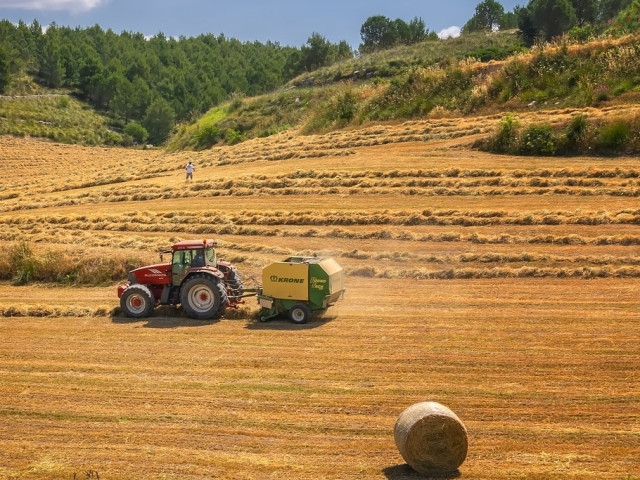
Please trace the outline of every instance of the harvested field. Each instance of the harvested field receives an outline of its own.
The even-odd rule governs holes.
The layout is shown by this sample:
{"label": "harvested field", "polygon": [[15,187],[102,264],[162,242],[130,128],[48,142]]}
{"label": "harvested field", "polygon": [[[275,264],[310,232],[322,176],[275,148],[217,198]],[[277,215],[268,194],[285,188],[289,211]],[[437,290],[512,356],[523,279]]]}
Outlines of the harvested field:
{"label": "harvested field", "polygon": [[[206,478],[385,479],[425,478],[407,468],[394,443],[393,428],[399,414],[415,402],[434,401],[453,409],[469,431],[469,450],[459,475],[471,479],[640,479],[640,350],[638,282],[640,278],[640,166],[636,158],[521,158],[483,154],[468,147],[497,124],[499,116],[470,119],[447,119],[374,127],[309,137],[286,133],[232,147],[189,153],[75,147],[8,137],[0,138],[0,240],[7,253],[26,243],[43,262],[43,283],[12,286],[11,259],[0,259],[0,397],[0,479],[202,479]],[[217,237],[220,255],[236,264],[249,286],[266,264],[293,254],[331,255],[348,271],[346,299],[302,327],[280,320],[258,323],[254,301],[216,321],[200,322],[186,318],[179,309],[161,308],[143,322],[120,317],[114,281],[104,277],[92,285],[91,274],[133,263],[156,262],[157,251],[178,239]],[[183,167],[189,158],[196,164],[195,181],[185,183]],[[537,113],[531,121],[550,121],[576,112]],[[57,279],[65,267],[75,274]]]}

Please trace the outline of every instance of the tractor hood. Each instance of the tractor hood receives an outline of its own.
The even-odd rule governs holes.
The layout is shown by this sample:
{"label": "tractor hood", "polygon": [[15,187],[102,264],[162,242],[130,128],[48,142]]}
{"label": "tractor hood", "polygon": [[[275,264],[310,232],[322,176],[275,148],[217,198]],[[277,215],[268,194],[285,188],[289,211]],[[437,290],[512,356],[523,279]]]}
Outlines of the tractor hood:
{"label": "tractor hood", "polygon": [[163,263],[143,267],[130,271],[128,275],[128,279],[130,283],[138,283],[148,285],[165,285],[171,283],[171,263]]}

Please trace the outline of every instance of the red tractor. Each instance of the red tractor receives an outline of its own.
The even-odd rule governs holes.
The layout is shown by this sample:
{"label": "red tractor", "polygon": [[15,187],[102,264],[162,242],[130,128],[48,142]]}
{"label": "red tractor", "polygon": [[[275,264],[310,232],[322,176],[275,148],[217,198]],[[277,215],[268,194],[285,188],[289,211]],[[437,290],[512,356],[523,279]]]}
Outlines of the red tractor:
{"label": "red tractor", "polygon": [[190,317],[198,319],[208,319],[220,317],[228,306],[234,307],[242,303],[243,285],[235,267],[228,262],[217,260],[215,250],[217,243],[212,239],[182,241],[174,244],[170,250],[160,252],[163,263],[163,254],[172,254],[172,262],[142,267],[131,271],[127,277],[128,283],[118,286],[118,294],[122,311],[127,315],[134,318],[144,318],[150,316],[156,304],[163,305],[180,305]]}

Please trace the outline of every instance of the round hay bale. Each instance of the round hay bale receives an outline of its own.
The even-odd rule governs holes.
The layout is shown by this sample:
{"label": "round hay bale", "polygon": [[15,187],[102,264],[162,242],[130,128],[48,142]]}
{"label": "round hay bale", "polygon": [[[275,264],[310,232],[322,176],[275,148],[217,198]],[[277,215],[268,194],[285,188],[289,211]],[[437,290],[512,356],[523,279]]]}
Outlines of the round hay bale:
{"label": "round hay bale", "polygon": [[454,472],[460,467],[466,458],[468,447],[468,441],[467,430],[459,418],[448,408],[436,402],[421,402],[413,405],[405,410],[399,417],[394,428],[394,436],[396,445],[404,460],[416,471],[423,474],[433,474]]}

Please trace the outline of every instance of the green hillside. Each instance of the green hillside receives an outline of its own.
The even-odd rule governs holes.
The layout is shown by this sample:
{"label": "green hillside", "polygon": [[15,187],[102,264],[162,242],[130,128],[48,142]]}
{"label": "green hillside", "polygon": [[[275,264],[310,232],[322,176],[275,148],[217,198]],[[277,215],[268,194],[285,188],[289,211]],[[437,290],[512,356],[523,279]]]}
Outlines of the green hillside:
{"label": "green hillside", "polygon": [[[572,14],[564,27],[571,29],[551,42],[541,42],[549,34],[542,23],[534,28],[534,37],[524,21],[535,20],[536,1],[509,14],[509,19],[519,18],[519,29],[494,31],[495,24],[484,25],[478,9],[459,38],[441,40],[432,34],[419,36],[419,41],[367,48],[356,55],[343,45],[332,45],[315,33],[300,50],[271,43],[244,43],[222,36],[204,35],[176,40],[160,35],[147,39],[139,34],[124,32],[119,35],[96,26],[82,30],[53,25],[44,32],[38,24],[0,22],[0,77],[5,96],[0,97],[0,134],[41,137],[68,143],[119,145],[129,146],[149,143],[166,146],[169,150],[204,149],[223,144],[231,145],[253,138],[265,137],[286,130],[309,134],[379,122],[472,115],[544,108],[586,108],[636,102],[640,94],[640,38],[637,27],[640,16],[640,1],[633,0],[612,20],[615,9],[592,25]],[[533,37],[539,39],[532,47],[525,47]],[[314,54],[325,52],[320,60]]]}
{"label": "green hillside", "polygon": [[[636,103],[640,96],[640,35],[630,35],[617,39],[610,37],[586,43],[562,43],[529,49],[520,47],[515,31],[496,34],[477,34],[446,41],[429,41],[410,47],[400,47],[342,62],[297,77],[273,92],[256,96],[237,95],[193,120],[177,123],[167,144],[168,150],[205,149],[217,144],[233,144],[252,138],[264,137],[289,129],[305,134],[324,132],[369,123],[433,117],[455,116],[547,108],[604,106],[622,103]],[[83,102],[69,89],[46,89],[25,77],[14,82],[11,95],[0,97],[0,134],[41,137],[67,143],[129,145],[134,141],[123,132],[122,125]],[[481,62],[482,52],[498,59]]]}
{"label": "green hillside", "polygon": [[[425,69],[441,70],[447,66],[472,59],[501,59],[523,50],[515,31],[488,34],[480,33],[449,40],[428,40],[414,45],[397,47],[346,60],[297,76],[275,92],[255,97],[236,97],[193,123],[180,125],[168,144],[170,150],[189,148],[207,148],[218,143],[235,143],[244,139],[262,137],[293,128],[309,133],[343,127],[349,124],[369,120],[365,118],[356,118],[356,112],[367,107],[367,95],[400,81],[409,72]],[[414,116],[401,114],[397,118],[408,118]]]}
{"label": "green hillside", "polygon": [[[589,43],[564,43],[523,51],[517,49],[515,33],[498,35],[502,42],[498,51],[518,50],[503,60],[484,62],[463,54],[471,49],[464,37],[455,43],[461,47],[456,53],[447,42],[437,42],[450,54],[445,56],[434,49],[431,64],[419,52],[430,45],[422,45],[385,52],[376,59],[365,57],[359,62],[353,61],[319,70],[313,80],[307,75],[292,80],[288,87],[271,94],[250,98],[240,98],[215,109],[215,115],[211,114],[190,125],[181,125],[169,143],[169,149],[206,148],[220,142],[232,143],[247,138],[263,137],[284,130],[294,128],[304,134],[317,133],[374,122],[397,121],[409,119],[472,115],[488,113],[527,111],[544,108],[564,108],[609,107],[617,104],[636,103],[640,98],[640,35],[631,35],[620,38],[597,39]],[[350,78],[331,81],[334,72],[351,72]],[[374,73],[366,78],[356,78],[365,68]],[[401,62],[406,64],[402,67],[394,67]],[[208,137],[205,132],[216,132]]]}
{"label": "green hillside", "polygon": [[91,145],[123,145],[123,136],[109,127],[109,118],[95,112],[93,108],[71,95],[69,91],[40,87],[27,77],[22,77],[15,80],[15,87],[11,89],[12,95],[0,97],[0,135],[40,137],[64,143]]}

